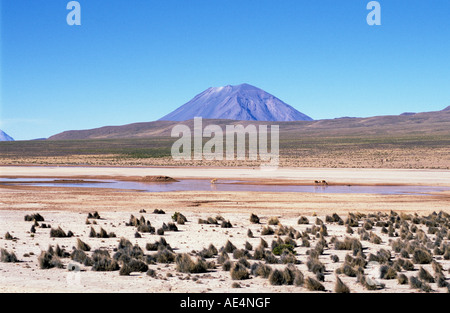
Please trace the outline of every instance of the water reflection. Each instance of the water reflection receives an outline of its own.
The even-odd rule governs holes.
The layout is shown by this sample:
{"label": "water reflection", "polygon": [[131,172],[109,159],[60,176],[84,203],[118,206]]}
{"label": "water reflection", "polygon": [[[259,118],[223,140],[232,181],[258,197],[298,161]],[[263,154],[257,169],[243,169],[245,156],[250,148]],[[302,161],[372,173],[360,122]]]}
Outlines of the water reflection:
{"label": "water reflection", "polygon": [[296,192],[319,193],[357,193],[380,194],[423,194],[425,195],[429,193],[450,190],[450,187],[422,186],[356,186],[344,185],[340,186],[328,185],[263,185],[240,181],[214,181],[198,179],[185,179],[177,182],[155,183],[149,183],[128,181],[106,180],[68,180],[52,178],[19,178],[15,179],[5,178],[0,178],[0,183],[5,185],[26,185],[46,187],[74,187],[97,188],[109,188],[127,190],[137,190],[145,192],[164,192],[187,191],[228,191],[226,192],[241,191],[272,192]]}

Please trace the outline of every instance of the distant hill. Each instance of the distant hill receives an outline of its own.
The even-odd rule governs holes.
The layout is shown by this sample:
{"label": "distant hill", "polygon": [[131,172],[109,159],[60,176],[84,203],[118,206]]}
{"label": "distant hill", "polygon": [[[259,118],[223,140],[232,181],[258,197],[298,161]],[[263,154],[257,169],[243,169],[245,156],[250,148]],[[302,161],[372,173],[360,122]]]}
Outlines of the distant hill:
{"label": "distant hill", "polygon": [[[251,124],[257,125],[261,124],[268,125],[273,124],[280,125],[280,130],[282,134],[302,137],[315,136],[331,137],[336,136],[367,136],[384,135],[388,136],[415,135],[450,135],[450,108],[440,111],[401,115],[381,116],[362,118],[340,118],[323,120],[309,121],[272,122],[262,121],[240,121],[219,119],[203,120],[203,128],[208,124],[216,124],[225,129],[225,125],[238,124],[246,125]],[[171,121],[156,121],[117,126],[109,126],[87,130],[77,130],[67,131],[51,136],[48,140],[106,139],[166,137],[170,137],[172,128],[181,122]],[[193,129],[193,119],[181,123]]]}
{"label": "distant hill", "polygon": [[298,111],[274,96],[268,93],[263,90],[248,84],[242,84],[236,86],[212,87],[197,95],[190,101],[169,114],[160,119],[166,121],[183,121],[192,119],[196,117],[201,117],[205,119],[223,119],[249,121],[310,121],[313,119]]}
{"label": "distant hill", "polygon": [[1,130],[0,131],[0,141],[14,141],[14,139],[7,134]]}

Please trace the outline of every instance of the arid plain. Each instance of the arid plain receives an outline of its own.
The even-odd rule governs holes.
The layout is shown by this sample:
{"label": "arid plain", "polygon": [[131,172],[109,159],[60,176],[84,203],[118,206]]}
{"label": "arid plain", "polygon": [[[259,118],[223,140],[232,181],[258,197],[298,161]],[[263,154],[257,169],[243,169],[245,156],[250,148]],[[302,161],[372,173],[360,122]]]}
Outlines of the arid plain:
{"label": "arid plain", "polygon": [[[18,262],[0,262],[1,292],[319,292],[447,292],[450,266],[449,255],[450,191],[437,191],[426,194],[385,194],[221,191],[214,191],[214,183],[208,191],[146,192],[106,188],[47,187],[2,183],[0,187],[0,239],[3,260]],[[267,185],[307,185],[325,179],[329,185],[389,185],[393,186],[418,185],[450,187],[450,170],[283,168],[266,172],[258,168],[104,167],[57,166],[53,167],[5,166],[0,169],[2,178],[47,178],[65,180],[84,180],[107,179],[138,181],[144,177],[169,176],[178,179],[217,179],[216,184],[237,180]]]}

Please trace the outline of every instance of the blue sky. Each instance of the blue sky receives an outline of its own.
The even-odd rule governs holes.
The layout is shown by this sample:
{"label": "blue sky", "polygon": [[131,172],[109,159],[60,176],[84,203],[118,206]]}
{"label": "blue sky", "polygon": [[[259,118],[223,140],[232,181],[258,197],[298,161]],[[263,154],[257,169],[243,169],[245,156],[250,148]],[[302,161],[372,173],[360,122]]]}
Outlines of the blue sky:
{"label": "blue sky", "polygon": [[62,131],[157,120],[209,87],[248,83],[263,89],[315,119],[332,118],[344,116],[370,116],[441,110],[450,104],[450,0],[380,0],[382,26],[369,26],[366,22],[368,0],[279,0],[81,0],[81,26],[69,26],[66,22],[68,0],[1,0],[1,91],[0,128],[16,139],[23,140],[50,136]]}

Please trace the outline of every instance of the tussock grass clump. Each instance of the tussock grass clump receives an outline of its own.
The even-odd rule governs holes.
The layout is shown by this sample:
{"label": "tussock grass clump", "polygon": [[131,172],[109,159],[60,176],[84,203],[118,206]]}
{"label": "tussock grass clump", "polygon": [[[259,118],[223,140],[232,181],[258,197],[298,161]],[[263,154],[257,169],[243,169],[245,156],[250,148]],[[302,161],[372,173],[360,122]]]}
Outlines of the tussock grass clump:
{"label": "tussock grass clump", "polygon": [[250,254],[247,250],[241,249],[235,249],[233,252],[233,258],[235,259],[239,259],[243,257],[244,257],[248,258],[252,256]]}
{"label": "tussock grass clump", "polygon": [[4,239],[7,240],[13,240],[16,238],[14,237],[8,232],[6,232],[4,236]]}
{"label": "tussock grass clump", "polygon": [[249,279],[250,277],[248,269],[241,263],[239,262],[235,262],[231,267],[230,272],[231,278],[234,280],[242,280]]}
{"label": "tussock grass clump", "polygon": [[280,286],[284,284],[284,278],[282,270],[276,269],[272,271],[271,272],[268,278],[269,279],[269,283],[272,285]]}
{"label": "tussock grass clump", "polygon": [[374,244],[380,244],[382,243],[382,239],[379,236],[372,232],[370,232],[370,237],[369,241]]}
{"label": "tussock grass clump", "polygon": [[198,224],[204,224],[213,225],[217,225],[218,223],[217,219],[216,219],[212,217],[208,217],[206,220],[204,219],[199,218],[198,220]]}
{"label": "tussock grass clump", "polygon": [[208,267],[207,266],[206,262],[201,259],[197,259],[195,262],[188,254],[184,253],[176,256],[175,260],[176,266],[176,268],[178,272],[187,273],[202,273],[207,272]]}
{"label": "tussock grass clump", "polygon": [[279,264],[280,262],[278,258],[270,251],[265,251],[264,254],[264,259],[266,263],[271,264]]}
{"label": "tussock grass clump", "polygon": [[172,220],[177,223],[181,225],[183,225],[188,221],[186,217],[181,213],[179,212],[175,212],[172,216]]}
{"label": "tussock grass clump", "polygon": [[435,281],[434,277],[425,269],[422,267],[420,267],[419,271],[418,276],[421,280],[430,283],[434,283]]}
{"label": "tussock grass clump", "polygon": [[153,214],[165,214],[165,211],[161,209],[154,209]]}
{"label": "tussock grass clump", "polygon": [[345,222],[345,224],[351,227],[358,227],[359,225],[359,218],[354,214],[353,213],[349,213]]}
{"label": "tussock grass clump", "polygon": [[443,273],[437,273],[435,279],[438,287],[441,288],[447,287],[448,289],[450,286],[449,284],[446,280],[445,275],[444,277]]}
{"label": "tussock grass clump", "polygon": [[225,259],[225,263],[224,261],[222,265],[222,270],[225,271],[230,271],[232,266],[233,266],[234,262],[230,261],[232,260],[227,259],[226,261]]}
{"label": "tussock grass clump", "polygon": [[269,226],[265,226],[267,227],[263,227],[262,232],[261,230],[261,235],[265,236],[268,235],[272,235],[274,234],[274,230]]}
{"label": "tussock grass clump", "polygon": [[429,292],[433,290],[432,289],[430,285],[425,282],[421,281],[418,277],[412,276],[409,280],[410,288],[413,289],[417,289],[421,290],[425,292]]}
{"label": "tussock grass clump", "polygon": [[55,246],[54,255],[56,255],[58,257],[62,258],[66,258],[70,257],[70,253],[66,252],[64,248],[62,248],[57,244],[56,248]]}
{"label": "tussock grass clump", "polygon": [[229,220],[227,221],[223,220],[225,221],[222,221],[221,226],[221,228],[231,228],[233,227],[230,221]]}
{"label": "tussock grass clump", "polygon": [[223,250],[222,250],[217,259],[217,261],[219,264],[223,264],[224,263],[228,260],[229,260],[229,256],[228,253]]}
{"label": "tussock grass clump", "polygon": [[443,272],[443,268],[442,265],[435,261],[433,261],[432,264],[433,271],[436,273],[434,274],[438,274]]}
{"label": "tussock grass clump", "polygon": [[271,217],[270,219],[269,217],[268,223],[267,221],[268,225],[274,225],[272,226],[280,224],[279,219],[276,217]]}
{"label": "tussock grass clump", "polygon": [[[174,231],[174,232],[178,231],[178,229],[175,223],[173,223],[169,222],[167,225],[168,229],[167,227],[167,231]],[[179,222],[178,224],[180,224]]]}
{"label": "tussock grass clump", "polygon": [[85,263],[85,262],[88,257],[86,253],[83,250],[79,249],[74,249],[71,254],[70,256],[71,260],[72,260],[79,263]]}
{"label": "tussock grass clump", "polygon": [[201,257],[204,258],[212,258],[218,254],[218,249],[217,251],[216,247],[212,244],[211,243],[207,249],[205,248],[197,254]]}
{"label": "tussock grass clump", "polygon": [[250,222],[254,224],[259,224],[260,222],[260,220],[258,216],[252,213],[250,217]]}
{"label": "tussock grass clump", "polygon": [[409,280],[407,276],[401,273],[399,275],[398,273],[397,280],[400,285],[404,285],[409,283]]}
{"label": "tussock grass clump", "polygon": [[57,238],[73,237],[73,233],[70,231],[67,232],[67,235],[65,231],[63,231],[61,227],[59,227],[55,229],[53,228],[51,228],[50,233],[50,237]]}
{"label": "tussock grass clump", "polygon": [[335,241],[334,246],[335,250],[352,250],[355,252],[354,253],[358,251],[362,251],[362,246],[359,240],[355,238],[347,237],[345,237],[343,241],[337,240]]}
{"label": "tussock grass clump", "polygon": [[144,253],[142,249],[136,244],[133,246],[131,242],[128,240],[122,237],[119,243],[117,250],[114,250],[117,252],[113,255],[114,260],[121,261],[127,263],[133,259],[138,259],[140,260],[144,258]]}
{"label": "tussock grass clump", "polygon": [[301,225],[302,224],[309,224],[309,222],[308,218],[307,218],[303,216],[302,216],[298,219],[297,224]]}
{"label": "tussock grass clump", "polygon": [[238,248],[229,240],[227,240],[227,241],[224,247],[223,246],[223,251],[225,251],[227,253],[232,253]]}
{"label": "tussock grass clump", "polygon": [[420,248],[416,249],[415,248],[412,259],[413,263],[418,264],[429,264],[433,261],[433,257],[432,256],[429,252],[424,249]]}
{"label": "tussock grass clump", "polygon": [[283,251],[280,258],[280,263],[285,264],[296,264],[300,263],[300,262],[295,255],[295,254],[287,250],[283,250]]}
{"label": "tussock grass clump", "polygon": [[84,251],[90,251],[91,249],[91,247],[86,243],[81,240],[82,239],[77,238],[77,249]]}
{"label": "tussock grass clump", "polygon": [[109,252],[106,250],[98,249],[97,248],[92,255],[92,259],[93,263],[92,270],[95,271],[116,271],[120,269],[120,267],[117,261],[111,258]]}
{"label": "tussock grass clump", "polygon": [[155,227],[151,226],[148,222],[147,224],[141,224],[138,226],[137,227],[137,231],[143,233],[147,233],[154,234],[155,232]]}
{"label": "tussock grass clump", "polygon": [[0,261],[6,263],[14,263],[19,262],[14,252],[9,252],[5,249],[3,247],[0,251]]}
{"label": "tussock grass clump", "polygon": [[148,256],[147,257],[147,263],[161,263],[166,264],[173,263],[175,262],[176,254],[164,247],[164,248],[158,250],[155,254]]}
{"label": "tussock grass clump", "polygon": [[160,237],[159,241],[155,241],[154,243],[147,243],[146,246],[146,250],[151,251],[157,251],[157,250],[165,248],[171,251],[173,251],[173,250],[170,245],[171,244],[168,244],[164,237]]}
{"label": "tussock grass clump", "polygon": [[291,263],[283,269],[284,270],[276,269],[271,271],[268,276],[269,283],[272,285],[289,285],[302,286],[304,283],[304,274],[293,265]]}
{"label": "tussock grass clump", "polygon": [[311,277],[307,277],[304,284],[306,288],[310,291],[324,291],[326,290],[324,286],[317,280]]}
{"label": "tussock grass clump", "polygon": [[92,214],[93,213],[88,213],[88,217],[86,218],[91,219],[101,219],[101,218],[98,212],[96,211]]}
{"label": "tussock grass clump", "polygon": [[38,263],[40,268],[43,269],[59,268],[63,268],[64,267],[59,258],[50,252],[46,251],[42,251],[39,257],[38,258]]}
{"label": "tussock grass clump", "polygon": [[25,221],[32,221],[39,222],[44,221],[44,217],[38,213],[36,213],[29,215],[25,215],[24,218]]}
{"label": "tussock grass clump", "polygon": [[116,234],[112,232],[109,233],[101,227],[99,232],[96,232],[94,228],[92,226],[90,229],[89,237],[92,238],[115,238],[116,236]]}
{"label": "tussock grass clump", "polygon": [[[414,265],[410,260],[400,259],[399,259],[401,267],[406,271],[413,271],[414,269]],[[401,260],[403,261],[400,261]]]}
{"label": "tussock grass clump", "polygon": [[356,269],[349,264],[348,263],[344,263],[341,267],[336,269],[336,274],[343,274],[349,277],[357,277],[358,272],[357,271]]}
{"label": "tussock grass clump", "polygon": [[336,282],[334,287],[334,291],[337,293],[350,293],[350,290],[348,286],[337,276],[336,277]]}
{"label": "tussock grass clump", "polygon": [[325,270],[325,265],[321,262],[320,262],[318,258],[313,257],[309,256],[306,264],[309,271],[315,274],[320,273],[324,273],[326,269]]}
{"label": "tussock grass clump", "polygon": [[369,254],[368,261],[370,262],[372,261],[377,262],[381,264],[389,264],[390,262],[392,257],[390,251],[389,251],[385,249],[380,249],[375,256],[373,253]]}
{"label": "tussock grass clump", "polygon": [[389,280],[390,279],[396,279],[397,277],[397,271],[391,266],[384,265],[380,267],[380,278]]}
{"label": "tussock grass clump", "polygon": [[147,272],[148,270],[148,266],[143,261],[132,258],[126,262],[125,261],[122,263],[122,267],[120,269],[119,274],[122,275],[128,276],[129,275],[133,272]]}
{"label": "tussock grass clump", "polygon": [[257,262],[259,263],[253,263],[251,267],[251,274],[255,276],[256,277],[260,277],[265,278],[267,279],[272,271],[272,268],[268,265],[261,262]]}

